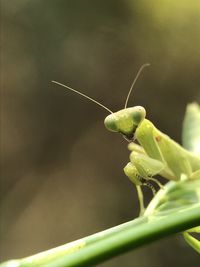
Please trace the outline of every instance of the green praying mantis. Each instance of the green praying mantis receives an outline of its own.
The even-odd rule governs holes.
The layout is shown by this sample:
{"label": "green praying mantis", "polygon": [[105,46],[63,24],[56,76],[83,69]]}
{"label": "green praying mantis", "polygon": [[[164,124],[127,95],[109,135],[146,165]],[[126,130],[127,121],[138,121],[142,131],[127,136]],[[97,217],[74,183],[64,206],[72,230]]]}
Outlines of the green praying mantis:
{"label": "green praying mantis", "polygon": [[[125,139],[130,142],[128,146],[131,151],[130,158],[130,162],[123,168],[126,175],[135,185],[137,190],[140,207],[140,214],[143,214],[145,209],[143,199],[143,195],[141,187],[144,185],[150,187],[155,195],[155,190],[150,181],[157,183],[162,189],[162,185],[153,177],[156,175],[160,175],[169,180],[177,181],[186,176],[190,179],[193,179],[196,175],[200,173],[200,154],[194,153],[185,149],[168,136],[157,129],[146,117],[146,113],[145,108],[141,106],[127,107],[130,96],[134,86],[139,76],[144,68],[150,65],[148,62],[140,67],[128,93],[124,108],[116,112],[112,111],[108,108],[92,98],[68,86],[58,82],[52,81],[54,83],[64,87],[86,98],[107,110],[110,114],[104,120],[105,127],[110,131],[122,134]],[[136,140],[139,144],[139,145],[134,142]]]}
{"label": "green praying mantis", "polygon": [[[140,206],[140,213],[142,217],[127,223],[111,228],[107,230],[47,251],[28,257],[18,260],[13,260],[0,264],[2,267],[27,266],[77,266],[77,262],[84,265],[96,258],[94,257],[102,258],[106,252],[113,255],[131,244],[135,245],[143,239],[149,239],[156,238],[160,231],[173,233],[175,227],[182,222],[185,230],[191,217],[194,224],[199,223],[200,201],[200,108],[198,104],[194,103],[188,105],[183,126],[183,142],[184,148],[174,141],[168,136],[157,129],[146,117],[146,112],[144,108],[140,106],[127,108],[129,98],[136,81],[144,67],[150,64],[144,64],[139,70],[131,86],[123,109],[117,112],[113,112],[102,104],[86,95],[72,88],[58,82],[54,81],[53,82],[70,90],[92,101],[105,109],[111,114],[106,117],[104,123],[108,130],[122,134],[125,139],[129,142],[128,148],[131,150],[130,161],[124,168],[124,172],[137,188],[138,195]],[[198,252],[200,253],[200,241],[192,235],[195,234],[200,234],[200,225],[188,230],[183,233],[186,242]],[[157,183],[161,187],[145,210],[141,186],[149,186],[155,195],[155,190],[150,181]],[[158,174],[170,181],[164,187],[153,177]],[[178,224],[174,223],[174,217],[179,219]],[[163,218],[167,220],[167,224],[163,223]],[[143,228],[138,228],[140,223]],[[131,230],[135,227],[136,231]],[[118,239],[120,243],[116,244]],[[175,212],[171,212],[174,208]]]}

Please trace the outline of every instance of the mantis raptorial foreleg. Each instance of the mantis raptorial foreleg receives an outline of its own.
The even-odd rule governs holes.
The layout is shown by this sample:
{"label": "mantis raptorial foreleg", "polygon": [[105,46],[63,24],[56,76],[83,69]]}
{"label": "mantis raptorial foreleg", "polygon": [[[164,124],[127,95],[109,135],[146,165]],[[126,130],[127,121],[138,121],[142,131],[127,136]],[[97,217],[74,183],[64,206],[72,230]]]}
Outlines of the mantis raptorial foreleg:
{"label": "mantis raptorial foreleg", "polygon": [[[138,153],[139,149],[132,144],[128,146],[132,146],[132,150],[130,157],[130,163],[128,163],[124,169],[125,173],[129,178],[133,182],[137,185],[143,185],[138,178],[139,176],[144,178],[148,180],[152,180],[152,176],[158,174],[170,180],[179,180],[184,173],[188,177],[192,177],[193,173],[200,170],[200,157],[197,155],[186,150],[166,135],[161,132],[148,120],[145,118],[137,128],[135,132],[135,137],[140,144],[144,148]],[[135,147],[137,151],[135,151]]]}

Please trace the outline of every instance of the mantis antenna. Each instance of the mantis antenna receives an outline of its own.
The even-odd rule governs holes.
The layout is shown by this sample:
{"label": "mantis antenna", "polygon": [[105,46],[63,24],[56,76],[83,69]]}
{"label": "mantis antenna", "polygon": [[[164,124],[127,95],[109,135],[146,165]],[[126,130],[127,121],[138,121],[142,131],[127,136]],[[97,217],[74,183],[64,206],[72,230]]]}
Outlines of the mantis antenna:
{"label": "mantis antenna", "polygon": [[113,112],[108,108],[99,102],[88,96],[68,86],[63,84],[56,81],[51,81],[54,83],[60,86],[67,88],[67,89],[72,91],[86,98],[100,106],[106,110],[110,113],[112,114]]}
{"label": "mantis antenna", "polygon": [[144,68],[150,66],[150,63],[146,63],[142,65],[138,71],[134,80],[128,93],[125,103],[124,109],[128,108],[127,107],[128,101],[130,97],[130,95],[137,80]]}

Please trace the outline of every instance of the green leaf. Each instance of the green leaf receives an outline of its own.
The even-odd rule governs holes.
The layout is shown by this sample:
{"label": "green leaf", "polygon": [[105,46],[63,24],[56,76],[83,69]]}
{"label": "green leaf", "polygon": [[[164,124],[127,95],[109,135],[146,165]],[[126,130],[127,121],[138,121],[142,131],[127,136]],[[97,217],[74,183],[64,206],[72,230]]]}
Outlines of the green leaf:
{"label": "green leaf", "polygon": [[183,146],[190,151],[191,151],[195,153],[200,154],[200,107],[197,103],[193,102],[195,103],[188,104],[187,107],[183,123],[182,138]]}

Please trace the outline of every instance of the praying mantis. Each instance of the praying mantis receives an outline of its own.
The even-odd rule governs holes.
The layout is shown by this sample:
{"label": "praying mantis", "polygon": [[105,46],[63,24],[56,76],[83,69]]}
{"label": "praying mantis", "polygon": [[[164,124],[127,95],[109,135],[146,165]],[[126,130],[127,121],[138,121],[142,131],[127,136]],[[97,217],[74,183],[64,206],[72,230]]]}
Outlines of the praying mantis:
{"label": "praying mantis", "polygon": [[[187,129],[189,124],[192,128],[183,132],[183,142],[185,149],[168,136],[157,129],[146,117],[146,112],[144,107],[138,106],[127,108],[128,102],[131,92],[136,81],[144,67],[150,64],[144,64],[139,70],[131,86],[123,109],[117,112],[113,112],[102,104],[86,95],[70,87],[55,81],[53,83],[60,85],[86,98],[107,110],[111,114],[106,117],[104,121],[105,126],[109,131],[120,133],[129,143],[128,147],[131,152],[130,157],[130,161],[124,168],[124,172],[137,188],[138,195],[140,206],[141,221],[134,221],[123,224],[93,235],[35,255],[18,260],[13,260],[0,264],[2,266],[67,266],[75,266],[77,262],[84,265],[97,258],[101,259],[106,252],[113,256],[115,252],[123,251],[123,246],[127,247],[132,243],[144,243],[143,239],[147,238],[147,241],[157,237],[160,233],[155,228],[168,233],[173,232],[176,225],[173,218],[176,212],[176,219],[180,215],[178,227],[183,219],[184,230],[188,225],[190,217],[192,216],[192,222],[198,223],[199,217],[195,216],[200,210],[200,107],[196,102],[188,105],[183,127]],[[183,232],[183,235],[187,243],[195,250],[200,253],[200,241],[191,234],[200,234],[200,225]],[[161,188],[145,210],[143,202],[143,194],[141,188],[144,185],[149,186],[155,195],[154,187],[150,184],[151,181],[157,183]],[[166,217],[171,211],[170,201],[173,206],[178,202],[178,209],[171,214],[167,224],[165,225],[160,217]],[[153,177],[158,174],[171,181],[164,187]],[[195,206],[195,211],[191,212],[188,217],[183,211],[188,211],[188,203]],[[142,228],[135,232],[131,231],[130,227],[137,226],[142,223]],[[147,231],[148,228],[153,228],[153,231]],[[179,209],[179,205],[183,206],[183,210]],[[117,239],[121,240],[116,246]],[[133,235],[133,239],[126,238]],[[179,184],[178,193],[177,192],[177,184]],[[169,191],[162,194],[164,190]],[[162,201],[164,195],[164,206]],[[170,204],[167,208],[166,202]],[[183,195],[186,191],[185,199]],[[179,201],[183,197],[183,202]],[[152,221],[152,224],[147,224]],[[109,250],[111,245],[112,250]],[[159,211],[159,204],[161,208]]]}
{"label": "praying mantis", "polygon": [[[182,147],[168,136],[157,129],[152,122],[146,119],[146,112],[145,108],[141,106],[127,107],[130,96],[134,86],[139,76],[144,68],[150,65],[148,62],[140,67],[128,93],[124,108],[116,112],[112,111],[108,108],[92,98],[68,86],[53,80],[52,82],[60,86],[62,86],[86,98],[100,106],[110,113],[104,120],[104,124],[107,129],[112,132],[120,133],[129,143],[128,147],[131,151],[130,157],[130,161],[124,168],[124,172],[129,179],[135,184],[137,190],[140,207],[140,214],[143,214],[145,209],[143,201],[143,195],[141,187],[144,185],[150,187],[155,195],[155,190],[153,186],[150,182],[152,181],[158,184],[162,189],[162,185],[154,177],[155,175],[159,175],[169,180],[177,181],[186,176],[189,180],[196,176],[195,175],[200,174],[200,154],[194,153]],[[138,144],[135,143],[136,140]]]}

